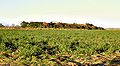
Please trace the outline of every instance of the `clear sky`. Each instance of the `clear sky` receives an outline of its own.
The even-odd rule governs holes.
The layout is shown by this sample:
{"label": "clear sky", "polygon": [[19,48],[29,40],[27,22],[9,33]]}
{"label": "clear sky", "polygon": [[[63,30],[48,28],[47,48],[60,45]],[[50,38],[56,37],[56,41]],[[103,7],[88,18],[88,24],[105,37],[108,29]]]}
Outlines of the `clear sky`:
{"label": "clear sky", "polygon": [[58,21],[70,23],[76,22],[77,23],[91,23],[98,26],[105,27],[105,28],[108,27],[120,28],[120,0],[0,0],[0,23],[9,24],[18,24],[22,21],[24,20],[27,21],[49,21],[47,22],[54,21]]}

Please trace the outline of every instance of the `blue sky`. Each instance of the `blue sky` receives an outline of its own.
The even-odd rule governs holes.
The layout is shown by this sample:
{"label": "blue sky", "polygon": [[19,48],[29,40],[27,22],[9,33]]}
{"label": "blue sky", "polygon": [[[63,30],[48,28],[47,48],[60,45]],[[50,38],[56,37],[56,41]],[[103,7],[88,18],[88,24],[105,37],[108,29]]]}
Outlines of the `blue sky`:
{"label": "blue sky", "polygon": [[49,21],[47,22],[54,21],[58,21],[72,23],[74,22],[79,23],[93,23],[95,25],[107,28],[108,27],[120,28],[120,0],[0,0],[0,23],[7,24],[20,24],[20,22],[24,20],[27,21]]}

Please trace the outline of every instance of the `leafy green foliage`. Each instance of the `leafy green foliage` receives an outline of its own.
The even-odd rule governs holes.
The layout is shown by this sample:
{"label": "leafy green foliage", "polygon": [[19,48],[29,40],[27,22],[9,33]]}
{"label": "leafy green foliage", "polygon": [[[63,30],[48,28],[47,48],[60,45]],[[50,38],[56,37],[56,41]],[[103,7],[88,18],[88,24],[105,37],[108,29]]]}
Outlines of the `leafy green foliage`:
{"label": "leafy green foliage", "polygon": [[[17,64],[28,65],[34,64],[33,65],[41,64],[39,65],[49,65],[53,64],[54,66],[54,62],[50,61],[50,59],[60,59],[60,61],[67,62],[68,62],[69,59],[73,59],[72,62],[76,57],[79,58],[81,57],[81,54],[86,55],[102,54],[103,53],[109,54],[113,53],[117,51],[120,51],[120,31],[111,31],[107,30],[103,31],[97,30],[60,30],[1,30],[0,33],[0,51],[5,53],[0,55],[0,58],[4,58],[9,59],[4,62],[7,62],[12,63],[13,61]],[[72,58],[67,56],[67,59],[66,57],[60,57],[60,55],[70,55],[72,56]],[[54,60],[58,63],[60,62],[58,61]]]}

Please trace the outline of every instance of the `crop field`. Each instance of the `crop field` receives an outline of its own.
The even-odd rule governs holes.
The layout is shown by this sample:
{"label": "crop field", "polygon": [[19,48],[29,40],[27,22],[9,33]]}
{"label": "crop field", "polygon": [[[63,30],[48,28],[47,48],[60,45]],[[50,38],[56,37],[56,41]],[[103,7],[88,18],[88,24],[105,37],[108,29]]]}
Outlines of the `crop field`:
{"label": "crop field", "polygon": [[0,64],[4,64],[14,66],[74,66],[91,65],[120,65],[120,31],[118,30],[0,30]]}

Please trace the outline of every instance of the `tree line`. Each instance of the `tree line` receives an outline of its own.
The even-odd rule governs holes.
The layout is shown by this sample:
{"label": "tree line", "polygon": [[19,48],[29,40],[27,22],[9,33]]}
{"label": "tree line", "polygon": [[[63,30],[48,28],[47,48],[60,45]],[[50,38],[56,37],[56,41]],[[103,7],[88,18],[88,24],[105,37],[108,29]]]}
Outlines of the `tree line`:
{"label": "tree line", "polygon": [[17,24],[16,26],[12,24],[12,26],[5,26],[0,23],[0,27],[10,27],[23,28],[57,28],[70,29],[81,29],[94,30],[104,30],[104,28],[103,27],[99,27],[92,25],[94,24],[87,23],[83,24],[79,24],[75,23],[71,24],[59,22],[48,22],[50,23],[46,22],[30,22],[22,21],[19,27]]}
{"label": "tree line", "polygon": [[104,30],[104,28],[103,27],[99,27],[92,25],[94,24],[87,23],[83,24],[79,24],[75,23],[71,24],[59,22],[54,23],[56,22],[49,22],[51,23],[45,22],[28,22],[22,21],[21,26],[23,28],[29,27],[30,28],[57,28],[70,29],[83,29],[94,30],[98,29],[99,30]]}

